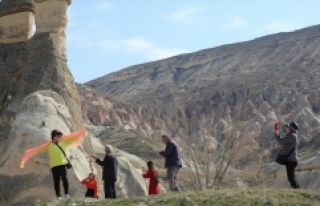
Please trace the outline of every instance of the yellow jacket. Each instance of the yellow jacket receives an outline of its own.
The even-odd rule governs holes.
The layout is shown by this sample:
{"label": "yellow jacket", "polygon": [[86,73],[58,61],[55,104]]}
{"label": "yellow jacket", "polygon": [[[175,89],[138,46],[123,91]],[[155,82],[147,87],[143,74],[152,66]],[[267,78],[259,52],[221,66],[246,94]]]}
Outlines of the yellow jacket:
{"label": "yellow jacket", "polygon": [[[61,150],[55,143],[51,143],[45,148],[44,148],[43,152],[48,152],[49,157],[50,161],[50,167],[52,168],[57,166],[66,165],[68,162],[65,156]],[[77,140],[76,138],[72,138],[58,143],[61,148],[65,151],[67,147]]]}

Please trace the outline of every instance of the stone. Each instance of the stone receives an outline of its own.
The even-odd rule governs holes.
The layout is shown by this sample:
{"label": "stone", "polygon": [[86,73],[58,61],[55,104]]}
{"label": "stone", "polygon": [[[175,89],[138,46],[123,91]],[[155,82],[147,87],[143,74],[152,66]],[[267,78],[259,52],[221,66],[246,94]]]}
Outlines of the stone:
{"label": "stone", "polygon": [[35,5],[33,0],[13,0],[15,1],[9,0],[2,0],[0,3],[0,17],[16,13],[25,12],[30,12],[35,13]]}
{"label": "stone", "polygon": [[[34,20],[34,13],[31,11],[26,10],[26,11],[21,10],[20,12],[11,13],[3,16],[0,15],[0,44],[3,43],[7,43],[5,44],[11,43],[25,41],[29,39],[32,35],[32,28]],[[1,9],[1,5],[0,3],[0,7]]]}
{"label": "stone", "polygon": [[[69,133],[74,126],[74,122],[69,110],[68,106],[64,104],[62,97],[58,94],[49,90],[45,90],[32,93],[25,97],[21,104],[22,109],[16,114],[12,124],[12,128],[9,134],[9,140],[3,142],[6,146],[5,150],[1,152],[1,162],[0,173],[8,175],[7,179],[12,180],[21,178],[21,182],[11,181],[7,184],[8,188],[15,188],[8,191],[9,193],[5,203],[15,203],[18,201],[24,201],[28,198],[37,197],[41,197],[49,200],[54,196],[52,186],[52,179],[49,168],[47,155],[38,155],[28,161],[24,169],[19,168],[21,158],[25,150],[36,146],[46,141],[50,140],[50,132],[54,129],[59,129],[65,134]],[[73,195],[83,195],[84,190],[78,187],[80,177],[86,174],[90,171],[90,167],[89,163],[86,159],[86,155],[82,152],[81,148],[75,147],[69,147],[66,152],[73,166],[73,169],[69,171],[69,177],[71,188]],[[51,180],[44,184],[41,181],[45,178]],[[46,122],[46,126],[42,126],[42,122]],[[23,186],[20,190],[15,187]],[[31,173],[36,177],[30,177]],[[32,190],[32,196],[29,195]]]}
{"label": "stone", "polygon": [[224,131],[228,129],[228,124],[225,120],[221,119],[216,123],[216,129],[219,131]]}
{"label": "stone", "polygon": [[37,0],[36,9],[36,16],[35,20],[36,26],[36,33],[42,33],[46,32],[55,33],[62,33],[62,35],[66,35],[64,33],[67,23],[67,12],[66,12],[68,7],[71,2],[70,1],[60,0]]}
{"label": "stone", "polygon": [[270,104],[269,106],[268,102],[264,101],[260,107],[259,108],[260,113],[264,115],[264,116],[268,115],[268,114],[270,110]]}

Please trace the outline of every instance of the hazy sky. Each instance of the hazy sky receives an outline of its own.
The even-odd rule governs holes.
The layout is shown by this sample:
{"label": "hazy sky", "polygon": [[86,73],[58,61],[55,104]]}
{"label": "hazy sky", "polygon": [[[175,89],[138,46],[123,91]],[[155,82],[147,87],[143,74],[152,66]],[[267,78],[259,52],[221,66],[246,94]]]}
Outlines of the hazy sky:
{"label": "hazy sky", "polygon": [[236,42],[248,40],[269,34],[286,31],[291,31],[313,25],[320,24],[320,1],[316,0],[186,0],[94,0],[87,1],[82,0],[74,0],[69,8],[69,22],[67,32],[67,39],[68,63],[76,81],[82,83],[115,71],[137,64],[160,59],[182,53],[190,52]]}

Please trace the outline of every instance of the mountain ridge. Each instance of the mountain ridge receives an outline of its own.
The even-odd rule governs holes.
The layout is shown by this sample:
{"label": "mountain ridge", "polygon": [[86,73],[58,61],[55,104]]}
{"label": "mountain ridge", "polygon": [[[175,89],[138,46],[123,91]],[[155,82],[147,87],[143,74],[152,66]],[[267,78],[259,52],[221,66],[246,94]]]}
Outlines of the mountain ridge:
{"label": "mountain ridge", "polygon": [[[249,87],[263,89],[263,86],[271,83],[264,76],[272,76],[278,80],[283,81],[281,72],[286,71],[288,74],[288,78],[294,79],[298,75],[310,75],[305,78],[314,78],[320,74],[315,70],[302,71],[301,68],[306,70],[308,65],[301,64],[310,64],[313,68],[320,64],[317,57],[319,48],[315,46],[319,44],[319,36],[315,34],[320,33],[320,26],[316,26],[294,32],[269,36],[254,40],[245,43],[229,45],[174,57],[154,62],[133,66],[128,68],[91,81],[86,84],[94,88],[99,89],[113,96],[118,100],[131,101],[138,100],[138,103],[145,104],[143,98],[163,92],[167,94],[155,99],[160,103],[168,102],[166,98],[173,99],[168,94],[173,93],[186,93],[190,94],[205,88],[208,85],[217,89],[221,89],[225,84],[236,83],[233,79],[239,80],[239,84],[233,86],[240,88],[249,88],[247,84],[253,84]],[[281,81],[282,86],[289,88],[293,86]],[[270,41],[266,41],[270,38],[277,40]],[[150,98],[150,103],[152,103],[153,98]],[[263,85],[257,85],[258,82]],[[161,98],[165,99],[163,102]]]}
{"label": "mountain ridge", "polygon": [[[291,34],[297,35],[301,33],[303,33],[310,30],[315,30],[319,31],[320,29],[320,25],[315,25],[307,27],[288,32],[281,32],[273,34],[263,36],[249,40],[238,42],[227,44],[225,44],[213,47],[204,49],[201,49],[197,51],[186,53],[184,53],[162,59],[146,62],[139,64],[137,64],[130,66],[124,68],[96,78],[83,83],[89,85],[93,82],[106,77],[116,75],[114,74],[120,73],[126,70],[135,69],[136,67],[140,67],[147,66],[151,64],[155,64],[175,58],[183,58],[188,57],[194,54],[199,54],[208,52],[212,52],[216,50],[227,49],[230,47],[241,46],[245,44],[248,44],[257,41],[269,41],[274,37],[278,38],[293,35]],[[320,37],[320,33],[319,36],[317,37]]]}

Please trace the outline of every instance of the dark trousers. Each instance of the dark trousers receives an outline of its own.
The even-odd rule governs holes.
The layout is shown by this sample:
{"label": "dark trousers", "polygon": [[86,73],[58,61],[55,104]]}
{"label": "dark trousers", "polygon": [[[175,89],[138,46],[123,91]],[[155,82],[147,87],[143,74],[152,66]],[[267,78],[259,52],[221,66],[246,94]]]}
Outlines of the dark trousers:
{"label": "dark trousers", "polygon": [[297,166],[297,162],[288,162],[284,165],[286,166],[287,174],[288,181],[290,182],[292,188],[297,189],[301,188],[300,187],[296,179],[295,170]]}
{"label": "dark trousers", "polygon": [[177,166],[173,166],[167,167],[166,172],[167,177],[167,181],[169,181],[170,189],[172,191],[181,191],[179,185],[177,183],[177,178],[179,171],[181,167],[182,166],[175,165]]}
{"label": "dark trousers", "polygon": [[[92,189],[87,189],[86,194],[85,192],[85,197],[94,198],[94,190]],[[98,197],[97,198],[98,200]]]}
{"label": "dark trousers", "polygon": [[64,190],[65,194],[69,194],[69,185],[67,175],[67,169],[65,165],[60,165],[62,166],[58,166],[51,168],[53,177],[54,185],[55,192],[57,197],[61,197],[60,188],[60,179],[62,179]]}
{"label": "dark trousers", "polygon": [[116,197],[115,182],[117,181],[113,180],[104,180],[104,184],[105,196],[106,199],[116,199]]}

